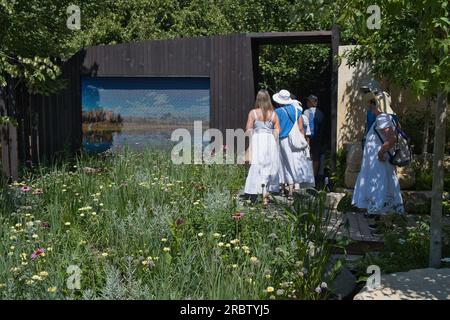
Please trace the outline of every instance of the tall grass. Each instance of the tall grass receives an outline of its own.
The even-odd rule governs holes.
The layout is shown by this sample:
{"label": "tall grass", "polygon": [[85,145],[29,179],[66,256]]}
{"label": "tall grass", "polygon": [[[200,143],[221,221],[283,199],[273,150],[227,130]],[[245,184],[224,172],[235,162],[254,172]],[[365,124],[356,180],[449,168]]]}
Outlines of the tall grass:
{"label": "tall grass", "polygon": [[[318,237],[319,229],[302,230],[304,224],[294,217],[300,213],[299,209],[277,206],[267,210],[257,207],[241,207],[235,196],[245,180],[245,168],[232,165],[173,165],[165,153],[154,152],[136,153],[126,151],[106,157],[80,156],[75,163],[39,169],[26,175],[24,181],[10,185],[3,190],[0,217],[0,298],[5,299],[284,299],[316,299],[326,297],[327,292],[323,277],[329,254]],[[76,264],[81,270],[81,289],[75,290],[67,288],[67,267]],[[33,259],[31,254],[41,247],[46,252]],[[308,216],[317,218],[320,209],[310,210]],[[233,219],[233,214],[239,211],[245,213],[241,219]],[[311,242],[316,245],[317,251],[311,252]]]}

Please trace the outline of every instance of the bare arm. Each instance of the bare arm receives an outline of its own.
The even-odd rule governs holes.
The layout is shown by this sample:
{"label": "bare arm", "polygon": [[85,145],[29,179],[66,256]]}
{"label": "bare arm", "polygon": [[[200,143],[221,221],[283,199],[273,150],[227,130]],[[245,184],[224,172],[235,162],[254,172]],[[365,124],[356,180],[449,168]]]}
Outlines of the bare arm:
{"label": "bare arm", "polygon": [[384,143],[381,147],[378,153],[378,157],[380,161],[384,161],[384,154],[390,149],[394,146],[395,142],[395,135],[394,131],[392,127],[389,127],[385,129],[384,128],[383,132],[386,139]]}
{"label": "bare arm", "polygon": [[298,120],[298,126],[300,130],[300,131],[305,137],[305,133],[303,123],[303,119],[301,115]]}
{"label": "bare arm", "polygon": [[248,115],[248,117],[246,127],[246,132],[248,132],[248,131],[253,129],[253,125],[255,118],[254,120],[253,110],[251,110]]}
{"label": "bare arm", "polygon": [[278,117],[275,111],[274,114],[273,120],[274,126],[274,133],[275,137],[278,137],[280,132],[280,125]]}

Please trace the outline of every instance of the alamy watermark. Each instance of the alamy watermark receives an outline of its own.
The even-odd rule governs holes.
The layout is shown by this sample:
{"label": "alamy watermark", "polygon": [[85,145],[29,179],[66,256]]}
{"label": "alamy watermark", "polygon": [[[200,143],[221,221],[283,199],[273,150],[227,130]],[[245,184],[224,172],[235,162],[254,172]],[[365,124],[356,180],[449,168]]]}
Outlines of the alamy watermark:
{"label": "alamy watermark", "polygon": [[76,265],[70,265],[67,269],[66,271],[69,276],[67,279],[66,284],[68,289],[71,290],[80,290],[81,288],[81,269]]}
{"label": "alamy watermark", "polygon": [[372,5],[367,8],[367,14],[371,14],[370,15],[366,21],[367,27],[370,30],[380,29],[381,27],[381,10],[379,6],[377,5]]}
{"label": "alamy watermark", "polygon": [[[172,148],[171,155],[171,159],[174,164],[244,164],[251,155],[250,148],[246,150],[246,141],[251,142],[251,133],[240,129],[225,129],[225,139],[222,132],[218,129],[212,128],[208,129],[203,132],[203,128],[202,121],[194,121],[193,138],[191,132],[184,128],[179,128],[173,131],[171,135],[171,141],[178,143]],[[205,147],[205,142],[208,143]]]}
{"label": "alamy watermark", "polygon": [[80,30],[81,28],[81,10],[79,6],[75,5],[69,5],[66,11],[69,16],[68,17],[66,21],[66,26],[71,30]]}
{"label": "alamy watermark", "polygon": [[375,290],[381,286],[381,271],[379,266],[375,265],[371,265],[367,267],[367,274],[370,274],[366,282],[366,286],[369,291]]}

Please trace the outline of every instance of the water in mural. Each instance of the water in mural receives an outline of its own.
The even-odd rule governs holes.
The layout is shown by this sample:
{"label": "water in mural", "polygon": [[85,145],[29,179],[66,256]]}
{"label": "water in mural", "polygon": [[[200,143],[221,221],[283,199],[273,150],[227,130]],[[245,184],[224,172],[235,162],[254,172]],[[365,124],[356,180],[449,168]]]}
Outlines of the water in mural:
{"label": "water in mural", "polygon": [[168,78],[90,77],[82,77],[83,139],[83,145],[86,151],[98,153],[110,150],[120,149],[126,146],[132,149],[154,148],[169,149],[175,142],[170,141],[172,131],[179,127],[193,130],[194,121],[202,121],[205,129],[209,126],[210,99],[209,84],[209,78]]}

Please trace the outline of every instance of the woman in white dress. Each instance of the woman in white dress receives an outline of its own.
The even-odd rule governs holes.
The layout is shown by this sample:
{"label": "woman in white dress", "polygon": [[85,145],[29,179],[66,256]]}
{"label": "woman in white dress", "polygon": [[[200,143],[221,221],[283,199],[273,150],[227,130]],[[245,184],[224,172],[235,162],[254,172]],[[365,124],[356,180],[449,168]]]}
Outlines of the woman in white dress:
{"label": "woman in white dress", "polygon": [[403,203],[398,179],[396,173],[396,168],[388,160],[388,151],[395,145],[395,127],[391,116],[380,111],[375,103],[371,108],[371,112],[376,116],[376,119],[367,133],[363,154],[363,158],[361,168],[356,183],[352,201],[352,204],[361,209],[367,209],[367,214],[380,216],[390,214],[400,214],[404,213]]}
{"label": "woman in white dress", "polygon": [[250,133],[250,148],[251,164],[245,185],[245,193],[251,195],[262,194],[264,207],[268,205],[268,190],[273,190],[278,187],[279,183],[278,176],[279,161],[278,136],[280,130],[278,118],[273,109],[269,93],[265,90],[260,90],[257,95],[254,108],[249,113],[245,132]]}

